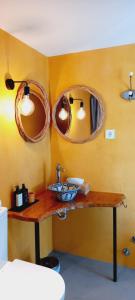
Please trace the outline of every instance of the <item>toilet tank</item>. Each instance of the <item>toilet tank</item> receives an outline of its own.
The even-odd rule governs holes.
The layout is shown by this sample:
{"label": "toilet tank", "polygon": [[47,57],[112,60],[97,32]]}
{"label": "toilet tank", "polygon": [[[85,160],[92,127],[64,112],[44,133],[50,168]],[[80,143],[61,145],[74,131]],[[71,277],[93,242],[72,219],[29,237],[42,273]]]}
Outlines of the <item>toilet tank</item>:
{"label": "toilet tank", "polygon": [[0,207],[0,262],[6,262],[8,258],[8,213],[7,208],[3,207]]}

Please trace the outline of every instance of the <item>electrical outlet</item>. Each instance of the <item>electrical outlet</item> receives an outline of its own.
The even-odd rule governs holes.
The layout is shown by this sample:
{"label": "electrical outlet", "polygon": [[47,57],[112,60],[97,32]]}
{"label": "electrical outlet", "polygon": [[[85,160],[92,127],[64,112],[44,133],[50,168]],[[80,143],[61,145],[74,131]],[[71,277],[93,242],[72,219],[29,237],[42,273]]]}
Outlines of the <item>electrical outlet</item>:
{"label": "electrical outlet", "polygon": [[106,129],[105,132],[105,138],[107,139],[111,139],[111,140],[116,138],[116,133],[115,129]]}

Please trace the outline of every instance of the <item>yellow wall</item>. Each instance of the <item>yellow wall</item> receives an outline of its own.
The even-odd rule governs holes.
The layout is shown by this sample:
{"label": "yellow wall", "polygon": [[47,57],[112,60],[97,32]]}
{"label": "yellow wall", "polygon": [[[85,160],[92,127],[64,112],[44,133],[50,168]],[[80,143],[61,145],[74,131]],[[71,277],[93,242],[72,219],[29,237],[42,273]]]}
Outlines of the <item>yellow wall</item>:
{"label": "yellow wall", "polygon": [[77,117],[77,112],[79,111],[80,107],[80,101],[76,100],[74,102],[71,106],[72,121],[71,122],[70,129],[67,133],[67,136],[71,139],[78,141],[87,140],[90,136],[91,129],[90,113],[90,93],[86,91],[82,90],[78,88],[79,89],[74,89],[71,94],[74,99],[82,99],[83,101],[84,109],[86,113],[86,115],[84,119],[83,120],[79,120]]}
{"label": "yellow wall", "polygon": [[[128,87],[128,71],[135,71],[135,45],[126,46],[79,53],[49,58],[50,74],[50,89],[52,105],[56,102],[58,95],[67,88],[75,84],[82,84],[87,85],[95,89],[102,95],[105,107],[105,119],[104,126],[99,136],[94,140],[85,144],[71,144],[60,137],[52,126],[51,131],[52,160],[50,153],[50,133],[40,142],[35,144],[26,143],[19,134],[14,117],[14,103],[17,87],[12,91],[6,90],[4,80],[8,73],[16,80],[30,79],[37,80],[48,92],[49,78],[48,58],[40,54],[0,29],[0,65],[1,69],[0,80],[0,153],[1,164],[0,181],[0,196],[4,205],[10,207],[11,191],[13,186],[25,182],[30,191],[45,186],[51,181],[55,181],[55,167],[57,162],[61,163],[66,170],[63,179],[67,176],[83,177],[90,183],[92,190],[122,192],[126,194],[128,206],[127,210],[122,207],[118,209],[118,262],[135,268],[135,245],[131,243],[130,238],[134,235],[135,207],[134,195],[135,191],[135,177],[134,173],[135,167],[134,151],[135,145],[134,129],[135,123],[135,102],[129,103],[120,98],[120,93]],[[68,219],[64,222],[54,218],[53,226],[54,248],[60,250],[105,261],[112,261],[112,210],[107,208],[97,208],[95,209],[83,209],[69,213]],[[9,224],[9,258],[12,259],[16,257],[34,262],[34,224],[10,219]],[[51,218],[41,224],[41,256],[45,255],[52,250],[52,229]],[[104,140],[104,128],[115,128],[117,138],[113,141]],[[126,258],[120,254],[122,247],[129,247],[132,255]],[[52,164],[52,177],[51,174],[51,162]]]}
{"label": "yellow wall", "polygon": [[[49,74],[48,65],[48,58],[40,54],[31,48],[22,43],[5,32],[0,29],[0,199],[2,199],[3,205],[10,207],[11,195],[12,187],[18,184],[24,183],[28,186],[29,190],[34,190],[40,187],[46,186],[49,182],[51,162],[50,151],[50,132],[40,143],[33,144],[25,142],[19,134],[15,121],[14,114],[15,97],[18,86],[17,84],[14,91],[8,91],[5,86],[5,77],[8,73],[15,80],[33,79],[39,82],[48,91]],[[16,257],[29,260],[30,261],[34,261],[34,225],[30,223],[21,222],[14,220],[9,220],[9,258],[12,259]],[[49,219],[41,224],[41,254],[45,255],[52,250],[52,228],[51,219]]]}
{"label": "yellow wall", "polygon": [[[50,66],[50,81],[52,105],[56,102],[58,96],[62,91],[71,86],[77,84],[83,84],[95,89],[102,95],[105,107],[105,120],[103,129],[96,139],[85,144],[73,144],[66,141],[52,128],[51,135],[52,157],[52,170],[53,172],[52,181],[54,181],[56,163],[60,162],[66,170],[64,176],[82,177],[91,184],[91,190],[117,192],[121,192],[125,194],[127,198],[128,209],[122,207],[118,209],[118,262],[130,266],[135,267],[135,244],[131,244],[130,237],[135,234],[135,136],[134,132],[135,126],[135,100],[131,103],[125,101],[120,98],[120,93],[127,88],[129,82],[128,75],[129,71],[135,71],[135,45],[129,45],[112,48],[66,55],[49,58]],[[105,261],[112,261],[112,209],[104,208],[83,209],[71,212],[65,222],[54,218],[53,226],[54,242],[54,248],[60,250]],[[114,128],[116,131],[116,140],[110,141],[105,139],[104,134],[107,128]],[[125,257],[120,254],[123,247],[129,247],[132,253],[130,257]],[[133,84],[135,87],[135,79]]]}

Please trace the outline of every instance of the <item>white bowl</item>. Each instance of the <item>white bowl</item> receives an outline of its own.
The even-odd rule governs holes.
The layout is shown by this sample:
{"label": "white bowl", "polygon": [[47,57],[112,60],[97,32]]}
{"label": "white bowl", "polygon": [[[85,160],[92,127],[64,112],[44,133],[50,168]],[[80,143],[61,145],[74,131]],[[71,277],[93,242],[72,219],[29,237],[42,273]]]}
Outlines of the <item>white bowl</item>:
{"label": "white bowl", "polygon": [[84,183],[84,179],[82,178],[67,178],[67,182],[70,183],[74,184],[81,185]]}

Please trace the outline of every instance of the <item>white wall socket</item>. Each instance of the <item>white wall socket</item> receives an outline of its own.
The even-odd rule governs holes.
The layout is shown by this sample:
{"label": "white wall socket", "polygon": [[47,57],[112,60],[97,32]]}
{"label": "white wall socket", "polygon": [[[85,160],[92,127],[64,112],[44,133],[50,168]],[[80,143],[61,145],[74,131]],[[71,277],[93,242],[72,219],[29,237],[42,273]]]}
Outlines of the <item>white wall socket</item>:
{"label": "white wall socket", "polygon": [[105,138],[107,139],[111,139],[111,140],[116,138],[116,133],[115,129],[106,129],[105,132]]}

